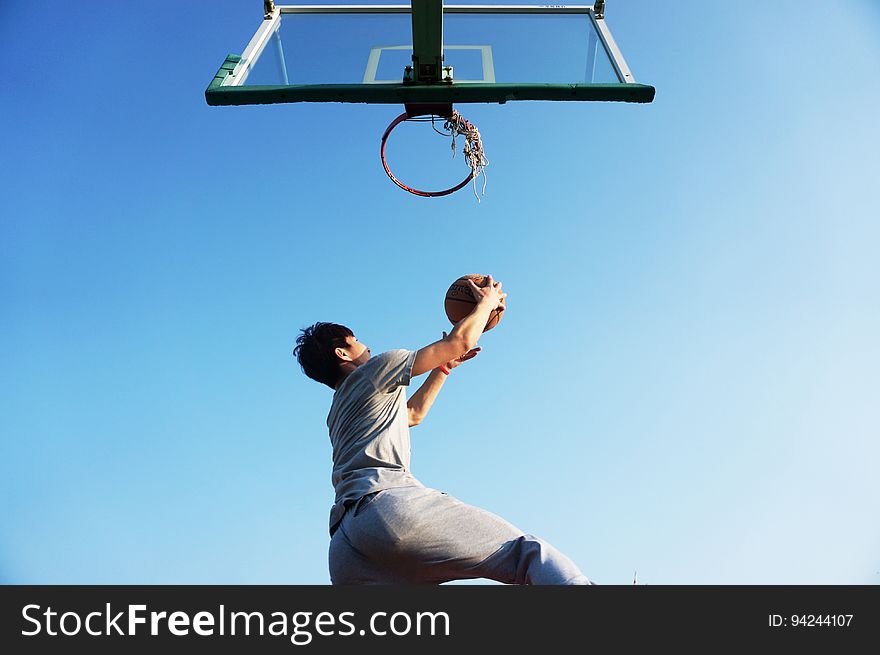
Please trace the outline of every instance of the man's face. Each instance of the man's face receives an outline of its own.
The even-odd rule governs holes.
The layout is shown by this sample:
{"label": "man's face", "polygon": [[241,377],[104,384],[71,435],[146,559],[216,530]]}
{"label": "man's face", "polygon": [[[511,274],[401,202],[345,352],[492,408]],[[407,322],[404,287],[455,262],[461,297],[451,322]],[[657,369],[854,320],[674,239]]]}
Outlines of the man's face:
{"label": "man's face", "polygon": [[370,349],[365,345],[359,342],[356,337],[352,336],[346,337],[347,346],[342,349],[346,355],[345,359],[359,366],[365,363],[369,360],[371,353]]}

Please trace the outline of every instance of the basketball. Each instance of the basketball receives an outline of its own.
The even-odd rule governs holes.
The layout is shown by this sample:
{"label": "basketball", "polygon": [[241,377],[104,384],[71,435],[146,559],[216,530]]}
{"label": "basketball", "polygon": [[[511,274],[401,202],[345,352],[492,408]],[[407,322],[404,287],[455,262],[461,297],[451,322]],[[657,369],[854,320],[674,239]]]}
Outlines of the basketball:
{"label": "basketball", "polygon": [[[456,324],[463,318],[473,311],[476,301],[467,280],[471,278],[478,287],[484,287],[488,282],[488,276],[477,274],[469,274],[459,278],[447,289],[445,300],[445,312],[452,324]],[[493,310],[483,331],[487,331],[495,327],[501,320],[505,307],[503,305],[497,309]]]}

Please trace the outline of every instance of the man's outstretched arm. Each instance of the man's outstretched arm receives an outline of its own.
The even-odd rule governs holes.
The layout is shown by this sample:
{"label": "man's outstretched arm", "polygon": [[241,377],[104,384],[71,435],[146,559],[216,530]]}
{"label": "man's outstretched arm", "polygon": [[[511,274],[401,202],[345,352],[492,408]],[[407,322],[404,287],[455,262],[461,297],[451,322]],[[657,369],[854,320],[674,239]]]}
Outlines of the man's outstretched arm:
{"label": "man's outstretched arm", "polygon": [[490,275],[486,287],[478,287],[472,280],[468,280],[473,295],[476,301],[474,310],[455,325],[451,332],[442,339],[417,351],[411,375],[414,377],[435,369],[444,364],[461,356],[475,347],[488,321],[490,313],[502,304],[506,295],[501,290],[501,282],[495,282]]}
{"label": "man's outstretched arm", "polygon": [[[407,403],[408,413],[408,422],[410,427],[417,425],[424,419],[432,406],[448,374],[438,367],[431,372],[425,381],[420,387],[409,399]],[[447,370],[451,370],[469,359],[477,355],[481,348],[477,347],[470,350],[463,355],[444,364]]]}

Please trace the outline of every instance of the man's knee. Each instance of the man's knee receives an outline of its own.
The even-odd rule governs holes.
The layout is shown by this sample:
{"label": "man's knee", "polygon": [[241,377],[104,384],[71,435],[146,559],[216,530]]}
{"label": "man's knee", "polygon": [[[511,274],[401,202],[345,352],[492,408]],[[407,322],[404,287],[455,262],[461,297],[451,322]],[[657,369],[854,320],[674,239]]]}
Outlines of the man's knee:
{"label": "man's knee", "polygon": [[517,568],[517,578],[521,580],[520,584],[553,585],[586,585],[591,584],[589,580],[570,559],[544,539],[530,534],[526,534],[518,538],[519,564]]}

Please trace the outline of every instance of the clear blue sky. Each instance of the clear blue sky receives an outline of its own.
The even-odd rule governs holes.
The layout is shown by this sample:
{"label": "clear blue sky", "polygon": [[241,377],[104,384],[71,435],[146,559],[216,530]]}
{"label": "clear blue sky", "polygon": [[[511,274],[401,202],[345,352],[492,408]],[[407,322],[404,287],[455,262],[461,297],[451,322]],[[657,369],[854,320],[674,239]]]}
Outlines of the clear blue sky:
{"label": "clear blue sky", "polygon": [[[501,325],[485,336],[482,355],[454,372],[427,421],[413,431],[413,469],[423,482],[493,511],[560,547],[599,583],[628,583],[635,569],[645,583],[879,583],[880,579],[880,344],[880,226],[876,201],[880,130],[880,6],[875,2],[782,1],[760,4],[608,0],[607,19],[637,79],[658,88],[653,105],[534,103],[459,107],[481,130],[490,162],[488,192],[480,205],[468,190],[437,201],[409,196],[388,182],[378,160],[379,137],[399,107],[324,105],[208,108],[202,93],[228,52],[241,52],[262,17],[260,0],[207,3],[16,2],[0,4],[0,37],[6,56],[0,94],[2,191],[0,258],[0,581],[19,583],[327,583],[327,516],[333,497],[325,419],[331,392],[303,377],[290,353],[299,328],[320,319],[347,323],[375,351],[421,347],[447,327],[441,301],[448,283],[465,272],[490,272],[505,283],[510,306]],[[443,143],[420,158],[427,171],[449,153]]]}

